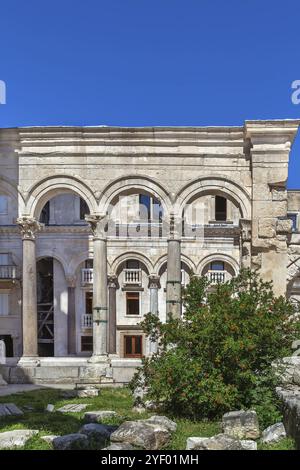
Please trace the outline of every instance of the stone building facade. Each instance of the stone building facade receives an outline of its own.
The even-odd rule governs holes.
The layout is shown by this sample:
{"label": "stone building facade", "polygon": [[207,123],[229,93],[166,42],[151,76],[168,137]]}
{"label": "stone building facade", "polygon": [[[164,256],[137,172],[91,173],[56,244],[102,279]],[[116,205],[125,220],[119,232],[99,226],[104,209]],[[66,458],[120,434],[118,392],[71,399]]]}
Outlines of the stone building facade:
{"label": "stone building facade", "polygon": [[300,298],[300,190],[288,191],[286,187],[290,150],[300,122],[292,119],[271,121],[246,121],[243,127],[157,127],[133,128],[111,127],[31,127],[0,130],[0,339],[5,340],[11,381],[20,380],[20,369],[25,370],[29,380],[59,381],[59,374],[70,381],[91,364],[109,363],[111,381],[126,382],[143,355],[151,354],[156,348],[145,337],[138,324],[149,310],[165,321],[169,313],[182,315],[181,287],[189,282],[190,275],[206,275],[213,282],[223,282],[238,273],[242,266],[258,268],[264,279],[273,280],[275,295],[288,295],[296,301]]}

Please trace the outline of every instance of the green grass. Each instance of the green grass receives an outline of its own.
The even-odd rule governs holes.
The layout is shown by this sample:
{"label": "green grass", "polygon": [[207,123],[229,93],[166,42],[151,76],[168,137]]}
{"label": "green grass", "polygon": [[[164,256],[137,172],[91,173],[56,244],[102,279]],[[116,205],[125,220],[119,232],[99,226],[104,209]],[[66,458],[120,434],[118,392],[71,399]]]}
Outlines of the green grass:
{"label": "green grass", "polygon": [[[132,411],[133,401],[130,391],[126,388],[111,389],[107,388],[101,390],[98,397],[66,399],[61,398],[61,390],[45,389],[12,395],[0,398],[0,403],[14,403],[23,409],[25,415],[0,418],[0,432],[16,429],[38,429],[40,433],[29,440],[23,448],[25,450],[49,450],[53,447],[42,440],[41,436],[50,434],[61,435],[78,432],[79,428],[83,425],[83,416],[86,411],[99,410],[112,410],[118,413],[117,417],[104,421],[108,424],[120,424],[125,420],[141,419],[146,418],[154,414],[148,412],[140,414]],[[187,438],[192,436],[209,437],[221,432],[220,423],[207,421],[196,422],[184,419],[175,419],[178,427],[166,449],[171,450],[178,450],[185,449]],[[84,403],[88,404],[87,408],[79,413],[63,413],[57,412],[49,413],[44,411],[48,403],[54,404],[56,409],[64,405],[72,403]],[[259,444],[258,449],[263,450],[294,450],[294,442],[290,439],[285,439],[274,445],[270,446]],[[31,406],[34,411],[26,411],[23,407],[27,405]]]}

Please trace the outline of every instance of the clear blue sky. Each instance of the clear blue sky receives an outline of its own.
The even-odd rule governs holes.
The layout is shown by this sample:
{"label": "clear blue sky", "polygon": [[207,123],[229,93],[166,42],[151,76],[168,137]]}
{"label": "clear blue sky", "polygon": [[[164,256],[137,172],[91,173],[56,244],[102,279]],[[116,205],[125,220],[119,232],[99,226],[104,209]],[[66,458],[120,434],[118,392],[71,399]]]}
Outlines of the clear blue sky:
{"label": "clear blue sky", "polygon": [[[300,106],[291,103],[291,82],[300,78],[300,0],[125,0],[10,0],[0,3],[0,80],[5,80],[7,87],[7,105],[0,105],[0,127],[39,125],[96,125],[100,124],[133,126],[156,125],[242,125],[245,119],[300,118]],[[292,153],[289,187],[300,188],[300,134]]]}

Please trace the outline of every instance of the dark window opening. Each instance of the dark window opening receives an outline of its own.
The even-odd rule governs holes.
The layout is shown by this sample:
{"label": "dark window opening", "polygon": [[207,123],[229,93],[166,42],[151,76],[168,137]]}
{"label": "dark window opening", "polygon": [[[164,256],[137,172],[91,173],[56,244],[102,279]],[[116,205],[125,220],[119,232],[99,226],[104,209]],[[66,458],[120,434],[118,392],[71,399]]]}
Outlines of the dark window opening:
{"label": "dark window opening", "polygon": [[216,196],[215,199],[215,220],[218,221],[226,221],[227,219],[227,199],[225,198],[220,196]]}
{"label": "dark window opening", "polygon": [[91,292],[86,292],[85,297],[85,313],[88,314],[92,314],[93,312],[93,293]]}
{"label": "dark window opening", "polygon": [[81,198],[80,199],[80,220],[85,220],[85,215],[91,214],[88,206],[86,202],[86,201]]}
{"label": "dark window opening", "polygon": [[139,293],[137,292],[127,292],[126,295],[126,315],[133,315],[137,316],[140,314],[140,310]]}
{"label": "dark window opening", "polygon": [[127,357],[142,357],[142,336],[140,335],[134,335],[130,336],[125,334],[124,339],[124,356]]}
{"label": "dark window opening", "polygon": [[92,269],[93,267],[93,259],[88,259],[86,260],[85,261],[85,268],[88,269]]}
{"label": "dark window opening", "polygon": [[288,220],[289,218],[292,222],[292,231],[297,231],[297,214],[287,214]]}
{"label": "dark window opening", "polygon": [[127,261],[126,262],[126,268],[129,269],[139,269],[139,261],[135,260],[129,260]]}
{"label": "dark window opening", "polygon": [[40,222],[46,224],[44,225],[49,225],[50,215],[50,201],[48,201],[44,206],[41,212],[40,218]]}
{"label": "dark window opening", "polygon": [[13,352],[13,341],[11,335],[0,335],[0,340],[3,340],[5,344],[6,356],[7,357],[13,357],[14,353]]}
{"label": "dark window opening", "polygon": [[81,336],[81,351],[84,352],[92,352],[93,350],[93,336]]}

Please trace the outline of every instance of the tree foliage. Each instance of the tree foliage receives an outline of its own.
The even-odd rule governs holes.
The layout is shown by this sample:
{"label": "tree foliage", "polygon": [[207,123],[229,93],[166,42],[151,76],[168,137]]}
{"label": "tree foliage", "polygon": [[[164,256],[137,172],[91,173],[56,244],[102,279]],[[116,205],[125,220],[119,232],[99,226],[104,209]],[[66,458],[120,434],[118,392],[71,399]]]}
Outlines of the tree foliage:
{"label": "tree foliage", "polygon": [[278,413],[274,390],[277,382],[277,377],[274,373],[270,363],[291,354],[291,345],[293,340],[299,337],[300,327],[293,305],[283,297],[274,298],[271,283],[263,282],[256,272],[244,270],[235,278],[223,284],[211,285],[206,278],[192,277],[190,283],[183,293],[185,315],[180,319],[170,319],[164,324],[154,315],[148,314],[142,323],[142,328],[150,339],[158,342],[158,352],[143,361],[143,367],[137,372],[131,384],[132,389],[141,384],[148,388],[147,398],[159,403],[167,410],[176,415],[198,418],[215,418],[229,410],[262,406],[265,400],[266,415],[263,419],[265,424]]}

